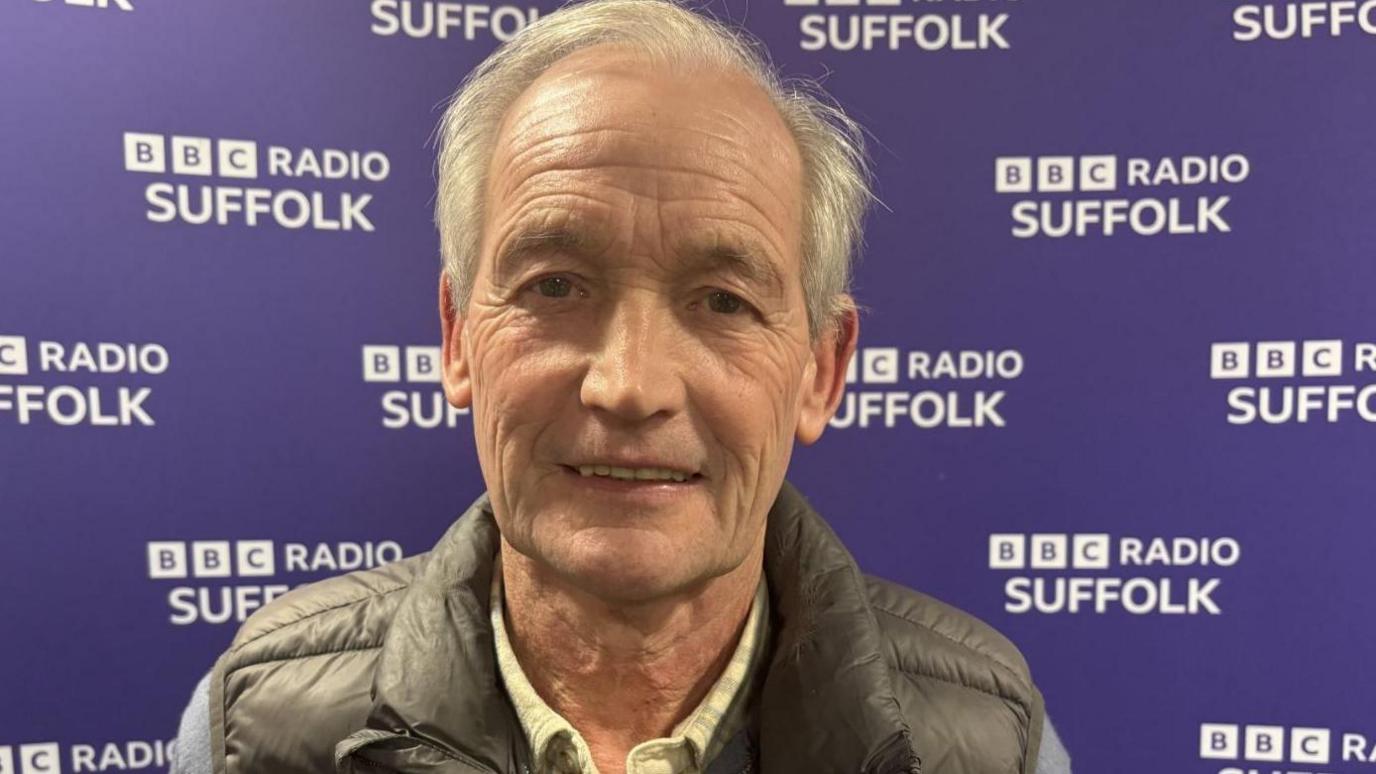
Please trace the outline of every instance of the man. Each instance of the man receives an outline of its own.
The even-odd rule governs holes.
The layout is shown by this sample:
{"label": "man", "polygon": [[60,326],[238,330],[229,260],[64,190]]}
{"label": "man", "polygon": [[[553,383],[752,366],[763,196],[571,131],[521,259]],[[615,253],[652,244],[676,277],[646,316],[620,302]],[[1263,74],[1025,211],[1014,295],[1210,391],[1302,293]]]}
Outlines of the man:
{"label": "man", "polygon": [[486,61],[465,84],[443,120],[437,212],[445,270],[440,283],[445,393],[452,405],[471,408],[485,493],[427,555],[299,589],[254,615],[216,666],[181,738],[180,767],[218,772],[401,771],[546,773],[939,772],[954,774],[1069,771],[1053,734],[1045,734],[1041,699],[1016,648],[983,624],[915,592],[863,577],[835,536],[784,479],[794,441],[815,442],[839,404],[859,325],[847,288],[867,192],[857,129],[843,114],[807,93],[784,87],[740,36],[662,0],[595,0],[550,14]]}

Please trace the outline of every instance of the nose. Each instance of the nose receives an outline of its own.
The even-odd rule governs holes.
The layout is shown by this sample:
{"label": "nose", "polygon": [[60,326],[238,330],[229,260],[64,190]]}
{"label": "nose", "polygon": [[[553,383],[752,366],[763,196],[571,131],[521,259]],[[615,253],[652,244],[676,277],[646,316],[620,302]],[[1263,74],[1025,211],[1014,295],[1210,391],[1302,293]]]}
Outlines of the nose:
{"label": "nose", "polygon": [[681,408],[685,397],[683,384],[673,350],[674,326],[671,313],[649,298],[619,300],[608,314],[598,342],[591,353],[588,367],[581,386],[580,399],[585,406],[626,421],[642,421],[659,415],[670,416]]}

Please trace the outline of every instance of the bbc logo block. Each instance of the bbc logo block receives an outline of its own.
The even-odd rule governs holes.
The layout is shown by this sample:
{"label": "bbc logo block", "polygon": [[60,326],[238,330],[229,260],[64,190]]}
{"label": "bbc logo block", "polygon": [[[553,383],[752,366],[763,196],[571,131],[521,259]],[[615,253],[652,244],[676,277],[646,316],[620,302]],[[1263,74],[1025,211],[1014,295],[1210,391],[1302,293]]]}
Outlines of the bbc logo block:
{"label": "bbc logo block", "polygon": [[868,384],[892,384],[897,383],[899,375],[899,351],[895,348],[865,348],[862,353],[862,380]]}
{"label": "bbc logo block", "polygon": [[26,375],[28,371],[27,345],[25,337],[19,336],[0,336],[0,375]]}
{"label": "bbc logo block", "polygon": [[859,348],[852,356],[848,364],[845,378],[847,383],[854,383],[858,380],[865,384],[895,384],[899,381],[900,371],[900,351],[896,348],[886,347]]}
{"label": "bbc logo block", "polygon": [[54,742],[18,745],[17,751],[13,746],[0,746],[0,774],[62,774],[60,746]]}
{"label": "bbc logo block", "polygon": [[1329,729],[1302,727],[1286,728],[1282,726],[1205,723],[1200,725],[1199,756],[1205,760],[1242,760],[1256,762],[1285,762],[1297,764],[1329,764],[1331,755],[1331,733]]}
{"label": "bbc logo block", "polygon": [[203,176],[217,175],[228,178],[253,179],[258,177],[258,159],[257,144],[253,141],[177,135],[168,136],[150,133],[125,132],[123,136],[125,170],[133,172]]}
{"label": "bbc logo block", "polygon": [[1111,537],[1106,534],[1081,534],[1039,533],[1029,534],[996,533],[989,536],[989,569],[1009,570],[1034,569],[1107,569],[1110,565]]}
{"label": "bbc logo block", "polygon": [[242,540],[238,541],[152,541],[147,544],[148,578],[154,579],[215,578],[246,577],[268,577],[275,574],[275,557],[273,540]]}
{"label": "bbc logo block", "polygon": [[213,175],[212,154],[212,139],[205,137],[195,137],[173,136],[170,140],[170,158],[172,165],[172,171],[176,174],[208,176]]}
{"label": "bbc logo block", "polygon": [[1216,380],[1256,378],[1327,377],[1342,375],[1343,344],[1342,340],[1309,340],[1303,341],[1219,342],[1211,344],[1210,361],[1210,378]]}
{"label": "bbc logo block", "polygon": [[246,140],[220,139],[217,146],[217,162],[220,175],[227,178],[252,179],[258,177],[257,160],[257,146],[255,142]]}
{"label": "bbc logo block", "polygon": [[1021,193],[1040,192],[1053,193],[1113,191],[1117,189],[1117,157],[1113,155],[1083,155],[1085,156],[999,157],[995,159],[995,190],[999,193]]}
{"label": "bbc logo block", "polygon": [[362,349],[363,357],[363,378],[365,382],[400,382],[404,380],[413,383],[439,383],[441,379],[440,369],[442,364],[439,346],[414,346],[402,347],[391,345],[364,345]]}

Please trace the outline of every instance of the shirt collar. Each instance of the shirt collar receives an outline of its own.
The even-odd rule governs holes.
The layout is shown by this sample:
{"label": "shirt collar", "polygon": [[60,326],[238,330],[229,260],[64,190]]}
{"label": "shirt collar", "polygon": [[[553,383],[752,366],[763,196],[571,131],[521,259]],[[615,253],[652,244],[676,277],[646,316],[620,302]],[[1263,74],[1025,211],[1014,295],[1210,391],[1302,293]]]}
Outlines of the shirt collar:
{"label": "shirt collar", "polygon": [[[632,773],[637,756],[657,750],[686,747],[695,770],[700,771],[748,721],[755,677],[767,651],[769,597],[765,578],[762,574],[744,627],[730,660],[700,704],[673,729],[669,737],[645,741],[633,748],[628,756],[627,771]],[[585,740],[569,722],[546,704],[526,676],[509,641],[505,621],[500,556],[492,575],[490,613],[498,670],[528,741],[539,771],[597,773]]]}

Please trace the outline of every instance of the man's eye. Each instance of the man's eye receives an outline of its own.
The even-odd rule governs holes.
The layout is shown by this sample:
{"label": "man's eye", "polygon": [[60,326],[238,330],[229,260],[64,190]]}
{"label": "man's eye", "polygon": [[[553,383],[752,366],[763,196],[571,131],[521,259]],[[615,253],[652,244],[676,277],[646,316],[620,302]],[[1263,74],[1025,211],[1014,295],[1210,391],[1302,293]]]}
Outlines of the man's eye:
{"label": "man's eye", "polygon": [[745,303],[740,297],[725,291],[714,291],[708,295],[708,307],[714,312],[725,314],[734,314],[745,308]]}
{"label": "man's eye", "polygon": [[535,286],[538,292],[543,296],[551,298],[560,298],[568,296],[572,291],[573,287],[571,282],[567,279],[563,277],[547,277],[538,281]]}

